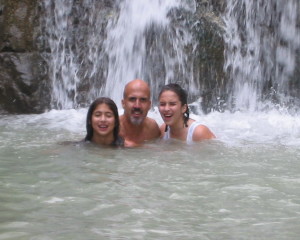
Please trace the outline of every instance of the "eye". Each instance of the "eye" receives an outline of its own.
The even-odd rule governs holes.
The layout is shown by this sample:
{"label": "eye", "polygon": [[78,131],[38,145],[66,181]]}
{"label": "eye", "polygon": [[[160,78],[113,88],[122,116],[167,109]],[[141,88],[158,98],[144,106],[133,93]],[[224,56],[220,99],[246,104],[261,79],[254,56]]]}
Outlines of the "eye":
{"label": "eye", "polygon": [[140,101],[144,103],[148,101],[148,99],[146,98],[140,98]]}
{"label": "eye", "polygon": [[113,113],[108,112],[108,113],[105,114],[106,117],[111,118],[113,117]]}
{"label": "eye", "polygon": [[159,105],[161,106],[165,106],[167,104],[164,102],[160,102]]}
{"label": "eye", "polygon": [[95,112],[93,115],[93,116],[98,117],[102,114],[99,112]]}
{"label": "eye", "polygon": [[135,97],[130,97],[127,99],[131,102],[135,102],[137,98]]}

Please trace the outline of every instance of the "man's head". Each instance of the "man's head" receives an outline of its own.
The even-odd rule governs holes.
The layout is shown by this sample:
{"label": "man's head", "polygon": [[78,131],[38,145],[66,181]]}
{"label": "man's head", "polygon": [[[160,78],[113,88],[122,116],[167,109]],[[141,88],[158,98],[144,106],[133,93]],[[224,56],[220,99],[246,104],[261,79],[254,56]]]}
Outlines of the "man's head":
{"label": "man's head", "polygon": [[123,95],[122,105],[124,109],[124,115],[132,124],[136,125],[140,125],[146,117],[151,105],[150,94],[150,89],[148,85],[145,81],[138,79],[137,79],[128,83],[125,87]]}

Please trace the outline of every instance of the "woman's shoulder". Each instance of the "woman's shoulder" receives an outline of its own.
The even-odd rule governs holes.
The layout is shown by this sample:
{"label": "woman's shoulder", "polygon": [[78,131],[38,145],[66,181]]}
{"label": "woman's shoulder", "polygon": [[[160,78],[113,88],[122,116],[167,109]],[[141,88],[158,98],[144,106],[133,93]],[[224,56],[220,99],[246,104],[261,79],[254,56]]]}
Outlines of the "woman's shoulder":
{"label": "woman's shoulder", "polygon": [[146,138],[151,139],[158,138],[160,135],[160,131],[159,127],[157,123],[154,119],[147,117],[144,122],[143,125],[144,126],[143,129],[145,130],[143,130],[148,137]]}
{"label": "woman's shoulder", "polygon": [[212,131],[206,126],[198,122],[195,122],[192,124],[196,125],[193,134],[193,141],[199,141],[207,139],[211,139],[216,138]]}

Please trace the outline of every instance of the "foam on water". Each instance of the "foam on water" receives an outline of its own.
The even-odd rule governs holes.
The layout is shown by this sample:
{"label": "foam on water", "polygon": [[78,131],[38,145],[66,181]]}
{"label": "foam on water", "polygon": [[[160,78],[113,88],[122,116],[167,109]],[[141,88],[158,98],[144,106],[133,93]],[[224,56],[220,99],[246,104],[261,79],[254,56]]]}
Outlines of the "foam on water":
{"label": "foam on water", "polygon": [[[263,113],[212,113],[208,115],[197,115],[191,116],[207,125],[218,137],[218,141],[211,141],[190,146],[175,142],[169,143],[159,142],[149,143],[144,148],[124,149],[113,149],[81,144],[59,144],[64,141],[75,141],[83,139],[85,132],[85,120],[87,109],[53,111],[42,114],[32,115],[0,116],[0,170],[1,210],[0,239],[24,237],[13,233],[24,232],[27,238],[36,239],[59,239],[62,235],[69,239],[119,239],[123,237],[130,239],[141,239],[141,234],[148,239],[239,239],[241,232],[246,232],[250,239],[254,239],[258,232],[263,239],[286,240],[296,240],[299,235],[299,170],[300,122],[299,118],[277,112]],[[148,114],[161,122],[156,108]],[[15,219],[24,219],[19,225]]]}
{"label": "foam on water", "polygon": [[[281,113],[278,111],[274,110],[268,113],[260,112],[237,112],[233,113],[227,112],[222,113],[216,112],[206,115],[198,115],[192,114],[191,117],[201,122],[209,127],[216,135],[218,140],[229,145],[239,145],[247,143],[260,144],[271,144],[287,146],[300,146],[300,117]],[[85,136],[85,125],[87,109],[83,108],[77,110],[73,109],[69,110],[52,110],[46,113],[35,115],[29,115],[7,116],[0,119],[0,127],[9,127],[10,130],[20,130],[26,128],[60,132],[63,132],[70,136]],[[149,112],[149,116],[155,119],[160,126],[163,123],[156,106],[152,111]],[[119,113],[122,114],[123,110],[119,108]],[[75,139],[61,139],[64,140],[77,140]]]}

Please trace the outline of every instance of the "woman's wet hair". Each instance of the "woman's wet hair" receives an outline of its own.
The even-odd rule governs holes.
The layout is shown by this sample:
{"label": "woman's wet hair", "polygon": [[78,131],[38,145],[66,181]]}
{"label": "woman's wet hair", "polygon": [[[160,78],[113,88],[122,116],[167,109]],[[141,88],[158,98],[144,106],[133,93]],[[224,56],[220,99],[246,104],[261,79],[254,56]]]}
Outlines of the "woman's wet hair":
{"label": "woman's wet hair", "polygon": [[85,141],[91,141],[91,140],[93,136],[92,119],[92,115],[97,106],[101,104],[106,104],[113,113],[115,120],[115,125],[113,131],[113,135],[114,139],[112,145],[118,145],[116,146],[122,145],[123,141],[123,140],[119,135],[120,123],[119,118],[118,109],[114,101],[109,98],[105,97],[101,97],[94,100],[94,101],[90,106],[87,113],[86,124],[86,129],[87,133],[85,139]]}
{"label": "woman's wet hair", "polygon": [[[175,93],[178,96],[180,101],[182,105],[185,105],[186,103],[186,110],[183,114],[183,119],[185,128],[186,127],[188,127],[188,125],[187,123],[189,119],[189,108],[187,102],[187,100],[188,96],[186,91],[179,85],[175,83],[171,83],[162,87],[162,88],[159,94],[159,99],[161,95],[161,94],[166,91],[171,91]],[[166,125],[166,130],[164,131],[167,131],[167,127]]]}

